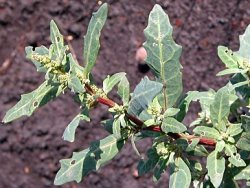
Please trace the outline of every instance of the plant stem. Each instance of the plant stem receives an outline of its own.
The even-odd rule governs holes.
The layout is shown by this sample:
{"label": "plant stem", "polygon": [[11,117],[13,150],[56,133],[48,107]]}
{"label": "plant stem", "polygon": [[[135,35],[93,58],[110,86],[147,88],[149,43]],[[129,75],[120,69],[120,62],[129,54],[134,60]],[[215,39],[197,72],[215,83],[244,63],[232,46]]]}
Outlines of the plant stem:
{"label": "plant stem", "polygon": [[[216,145],[216,141],[213,139],[204,137],[200,137],[193,135],[188,135],[181,133],[168,133],[168,136],[172,137],[174,139],[179,139],[181,138],[186,139],[189,141],[187,142],[192,142],[192,140],[198,138],[199,140],[199,144],[204,145],[210,146],[214,146]],[[157,132],[162,132],[162,131],[159,125],[142,128],[144,122],[139,119],[136,117],[130,114],[126,113],[126,117],[134,123],[141,129],[143,130],[147,130]],[[98,97],[96,101],[107,106],[111,108],[117,105],[114,101],[106,97]],[[95,94],[91,88],[88,84],[85,84],[85,88],[88,93],[91,94]]]}

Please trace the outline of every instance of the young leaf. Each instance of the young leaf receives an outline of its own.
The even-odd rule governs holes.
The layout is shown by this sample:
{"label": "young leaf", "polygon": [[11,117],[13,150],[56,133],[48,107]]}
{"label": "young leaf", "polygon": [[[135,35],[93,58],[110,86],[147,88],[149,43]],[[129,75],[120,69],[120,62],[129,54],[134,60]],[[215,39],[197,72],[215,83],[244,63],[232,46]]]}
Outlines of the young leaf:
{"label": "young leaf", "polygon": [[134,115],[138,116],[143,110],[145,110],[152,101],[156,95],[157,95],[161,92],[162,88],[162,84],[154,81],[149,80],[148,77],[144,77],[141,81],[136,87],[134,91],[131,99],[129,105],[128,109],[128,113]]}
{"label": "young leaf", "polygon": [[90,121],[88,109],[87,108],[83,108],[85,109],[73,119],[69,124],[65,130],[63,134],[63,139],[70,142],[74,142],[75,138],[75,135],[76,129],[78,126],[81,120],[84,120],[89,122]]}
{"label": "young leaf", "polygon": [[7,112],[3,120],[4,124],[12,121],[23,116],[29,116],[38,108],[44,105],[56,97],[60,95],[62,91],[62,87],[58,84],[51,83],[51,84],[46,81],[44,83],[40,85],[37,89],[27,94],[23,94],[20,101],[14,106],[9,110]]}
{"label": "young leaf", "polygon": [[238,148],[243,150],[250,151],[250,132],[248,132],[243,134],[242,134],[240,138],[237,143],[237,146]]}
{"label": "young leaf", "polygon": [[180,57],[182,49],[179,45],[174,42],[172,35],[172,31],[173,29],[170,23],[167,15],[161,7],[160,5],[155,5],[149,16],[148,26],[144,31],[145,36],[147,40],[144,44],[144,46],[147,52],[147,57],[146,61],[156,75],[164,85],[164,89],[163,91],[166,96],[167,107],[172,107],[175,103],[179,97],[182,92],[182,75],[180,71],[182,67],[179,62]]}
{"label": "young leaf", "polygon": [[238,167],[246,166],[246,162],[245,164],[244,160],[242,160],[240,154],[237,153],[237,150],[235,146],[230,144],[227,144],[225,147],[225,153],[229,156],[231,156],[228,159],[229,162],[235,166]]}
{"label": "young leaf", "polygon": [[126,73],[122,72],[121,73],[117,73],[111,76],[107,76],[107,77],[103,82],[103,91],[107,94],[111,91],[116,84],[117,84],[125,77]]}
{"label": "young leaf", "polygon": [[69,80],[68,87],[71,88],[72,91],[76,93],[83,93],[85,91],[84,86],[82,83],[81,78],[80,80],[79,75],[82,75],[84,68],[79,65],[75,60],[73,57],[72,53],[68,54],[68,58],[70,63],[70,69]]}
{"label": "young leaf", "polygon": [[175,116],[180,110],[181,109],[175,108],[168,108],[164,113],[164,117]]}
{"label": "young leaf", "polygon": [[213,151],[208,155],[206,168],[208,169],[208,176],[210,177],[210,181],[211,181],[215,188],[219,187],[222,181],[224,172],[225,170],[225,159],[223,157],[219,157],[217,151]]}
{"label": "young leaf", "polygon": [[241,133],[242,131],[241,124],[230,124],[226,132],[228,135],[232,136],[232,137],[237,135]]}
{"label": "young leaf", "polygon": [[44,66],[43,67],[41,63],[37,61],[32,58],[32,54],[35,54],[33,53],[40,55],[49,55],[49,50],[44,46],[36,47],[34,51],[33,52],[33,47],[29,46],[25,48],[26,56],[26,58],[31,60],[36,67],[38,73],[39,72],[47,72],[47,70]]}
{"label": "young leaf", "polygon": [[169,187],[174,188],[189,188],[191,181],[191,173],[187,165],[183,160],[181,157],[177,157],[174,161],[170,162],[169,167],[170,165],[170,174]]}
{"label": "young leaf", "polygon": [[219,140],[223,139],[222,138],[221,134],[214,128],[203,126],[198,126],[192,131],[195,133],[199,135],[204,137],[213,138]]}
{"label": "young leaf", "polygon": [[167,133],[171,132],[172,133],[181,133],[187,130],[186,126],[184,125],[180,122],[179,122],[175,119],[171,117],[168,117],[164,118],[162,123],[161,128],[163,132]]}
{"label": "young leaf", "polygon": [[238,62],[240,59],[241,58],[237,56],[237,55],[232,52],[232,50],[228,49],[229,48],[223,46],[219,46],[218,49],[218,55],[221,60],[226,66],[228,68],[231,70],[232,69],[237,69],[238,67]]}
{"label": "young leaf", "polygon": [[218,76],[222,76],[226,75],[231,74],[243,73],[243,74],[247,72],[247,70],[244,70],[236,68],[231,68],[233,69],[226,69],[222,71],[221,71],[215,75]]}
{"label": "young leaf", "polygon": [[124,144],[124,140],[118,140],[112,135],[111,135],[101,140],[91,143],[90,148],[84,150],[80,152],[74,152],[72,157],[73,158],[60,160],[61,168],[58,172],[55,178],[54,184],[57,185],[61,185],[68,182],[75,181],[79,183],[82,179],[82,177],[86,176],[90,171],[97,170],[102,166],[104,165],[113,158],[115,157],[115,156],[121,149]]}
{"label": "young leaf", "polygon": [[127,78],[126,77],[125,75],[121,80],[119,84],[118,85],[118,94],[122,99],[123,104],[128,104],[130,95],[130,90],[129,86],[130,86]]}
{"label": "young leaf", "polygon": [[225,127],[221,124],[222,120],[228,117],[230,109],[229,98],[229,92],[227,87],[224,87],[217,91],[217,92],[215,95],[214,101],[211,105],[210,108],[211,118],[214,127],[218,127],[220,130],[225,131]]}
{"label": "young leaf", "polygon": [[108,7],[106,3],[104,3],[99,9],[97,12],[93,13],[93,15],[91,19],[88,27],[86,36],[84,38],[84,51],[83,53],[85,66],[85,70],[84,72],[85,76],[89,76],[88,75],[91,71],[96,61],[100,46],[99,38],[100,38],[101,31],[107,19]]}

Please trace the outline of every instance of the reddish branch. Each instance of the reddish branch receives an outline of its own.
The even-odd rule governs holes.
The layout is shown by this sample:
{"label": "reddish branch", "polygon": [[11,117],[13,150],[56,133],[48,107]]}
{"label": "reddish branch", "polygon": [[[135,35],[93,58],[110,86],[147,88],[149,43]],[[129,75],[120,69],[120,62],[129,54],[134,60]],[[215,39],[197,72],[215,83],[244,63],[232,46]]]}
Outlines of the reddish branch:
{"label": "reddish branch", "polygon": [[[182,138],[186,139],[190,142],[192,142],[193,139],[198,138],[199,138],[199,144],[204,145],[210,146],[214,146],[216,145],[216,141],[213,139],[208,138],[204,137],[200,137],[192,135],[181,134],[177,133],[168,133],[168,136],[172,137],[173,139],[177,139]],[[143,130],[148,130],[156,132],[162,132],[160,126],[154,126],[143,128],[142,127],[144,123],[143,121],[132,115],[128,114],[126,114],[126,117],[134,123],[140,128],[145,129]],[[97,102],[98,102],[105,105],[109,107],[113,107],[117,104],[114,101],[108,98],[100,97],[97,98]],[[90,86],[86,84],[85,87],[86,91],[90,94],[94,94],[94,93]]]}

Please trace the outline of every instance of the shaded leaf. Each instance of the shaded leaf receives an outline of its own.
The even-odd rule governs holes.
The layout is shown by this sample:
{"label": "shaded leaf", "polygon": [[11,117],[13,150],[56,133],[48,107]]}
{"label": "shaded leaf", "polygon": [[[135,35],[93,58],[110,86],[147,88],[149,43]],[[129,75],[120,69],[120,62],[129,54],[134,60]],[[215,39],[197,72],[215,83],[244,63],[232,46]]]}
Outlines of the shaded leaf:
{"label": "shaded leaf", "polygon": [[167,100],[167,106],[172,107],[180,96],[182,92],[182,75],[180,71],[182,67],[179,62],[180,57],[182,49],[179,45],[174,42],[172,35],[172,31],[173,29],[170,23],[167,15],[164,11],[159,5],[155,5],[153,9],[150,13],[149,18],[148,25],[144,32],[146,39],[144,46],[147,52],[147,57],[146,61],[157,77],[164,86],[163,92],[165,92]]}

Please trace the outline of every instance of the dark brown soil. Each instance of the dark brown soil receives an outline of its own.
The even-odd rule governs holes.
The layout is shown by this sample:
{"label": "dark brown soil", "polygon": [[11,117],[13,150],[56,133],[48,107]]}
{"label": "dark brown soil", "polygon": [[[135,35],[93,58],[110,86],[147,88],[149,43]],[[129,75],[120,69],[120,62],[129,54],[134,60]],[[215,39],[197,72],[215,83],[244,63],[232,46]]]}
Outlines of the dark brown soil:
{"label": "dark brown soil", "polygon": [[[174,28],[175,37],[178,43],[183,46],[183,55],[181,61],[183,68],[184,87],[185,91],[192,90],[206,90],[210,88],[217,89],[227,82],[227,78],[219,78],[214,75],[223,68],[216,54],[216,49],[219,44],[227,45],[234,49],[238,49],[238,35],[243,32],[246,27],[250,22],[250,0],[175,0],[171,1],[161,0],[106,0],[109,4],[109,17],[101,38],[102,43],[97,65],[94,70],[94,75],[99,86],[105,75],[122,71],[126,72],[133,88],[146,73],[141,73],[135,58],[136,51],[144,41],[143,30],[146,26],[149,12],[155,3],[161,4],[169,15]],[[99,122],[107,117],[107,113],[102,112],[107,108],[101,107],[92,114],[93,121],[89,124],[82,123],[77,132],[77,142],[70,144],[61,139],[66,124],[80,111],[77,105],[72,99],[69,92],[39,110],[30,118],[22,118],[7,126],[0,126],[0,187],[9,188],[36,188],[53,187],[53,179],[59,167],[59,159],[70,157],[73,151],[78,151],[86,148],[91,141],[102,138],[106,135]],[[97,7],[97,1],[93,0],[5,0],[0,0],[0,66],[12,55],[12,65],[5,74],[0,76],[0,119],[4,117],[5,112],[19,100],[21,94],[29,92],[36,88],[43,81],[43,75],[37,73],[33,65],[25,59],[24,46],[30,46],[49,45],[49,23],[52,18],[57,22],[64,35],[71,35],[75,38],[72,43],[81,62],[83,36],[92,13]],[[123,188],[127,187],[134,188],[167,187],[168,178],[166,173],[157,185],[153,182],[149,175],[138,178],[135,175],[138,158],[130,144],[127,144],[119,155],[110,163],[99,171],[91,173],[79,184],[69,183],[61,187],[69,188],[84,187],[112,188],[119,187]],[[144,153],[149,146],[150,140],[138,144],[139,151]],[[196,115],[188,115],[187,122]]]}

